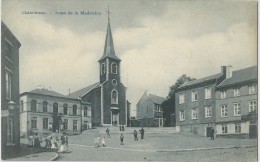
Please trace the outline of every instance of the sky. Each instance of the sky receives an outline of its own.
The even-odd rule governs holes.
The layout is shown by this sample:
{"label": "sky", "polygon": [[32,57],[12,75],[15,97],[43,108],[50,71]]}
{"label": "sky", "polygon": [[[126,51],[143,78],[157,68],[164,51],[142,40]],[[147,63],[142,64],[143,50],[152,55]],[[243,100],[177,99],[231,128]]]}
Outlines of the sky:
{"label": "sky", "polygon": [[[200,78],[216,74],[221,72],[221,66],[232,65],[233,70],[244,68],[257,65],[257,1],[237,1],[231,0],[227,1],[179,0],[136,0],[130,1],[108,0],[17,0],[2,0],[1,17],[4,22],[21,43],[20,52],[20,92],[27,92],[41,86],[65,95],[80,89],[99,81],[99,65],[97,61],[103,54],[107,24],[107,9],[109,4],[110,12],[110,21],[116,54],[121,60],[121,81],[127,88],[127,98],[131,103],[131,115],[135,116],[136,104],[147,89],[150,93],[164,97],[168,95],[170,86],[183,74],[196,78]],[[101,13],[98,15],[80,15],[81,10]],[[44,12],[47,14],[23,14],[24,11],[31,11]],[[58,12],[66,12],[66,15],[55,14]],[[67,15],[70,10],[73,15]]]}

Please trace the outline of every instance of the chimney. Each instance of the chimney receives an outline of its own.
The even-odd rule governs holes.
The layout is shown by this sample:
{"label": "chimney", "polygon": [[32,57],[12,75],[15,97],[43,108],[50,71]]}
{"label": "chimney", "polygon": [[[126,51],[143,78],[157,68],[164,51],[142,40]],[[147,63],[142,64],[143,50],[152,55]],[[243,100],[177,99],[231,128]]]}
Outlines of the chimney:
{"label": "chimney", "polygon": [[232,77],[232,66],[230,65],[226,66],[221,66],[221,71],[222,73],[225,77],[227,79]]}

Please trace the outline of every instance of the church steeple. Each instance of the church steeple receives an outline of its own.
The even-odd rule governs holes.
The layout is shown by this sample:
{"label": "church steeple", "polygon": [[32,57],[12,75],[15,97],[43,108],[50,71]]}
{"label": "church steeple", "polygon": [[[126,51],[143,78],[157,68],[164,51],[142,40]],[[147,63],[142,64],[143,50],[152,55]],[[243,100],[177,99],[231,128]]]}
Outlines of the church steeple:
{"label": "church steeple", "polygon": [[107,30],[105,44],[103,56],[98,60],[100,61],[106,58],[110,58],[115,59],[120,61],[120,60],[115,54],[115,52],[113,42],[112,34],[110,24],[110,20],[109,13],[110,15],[109,9],[108,7],[108,21]]}

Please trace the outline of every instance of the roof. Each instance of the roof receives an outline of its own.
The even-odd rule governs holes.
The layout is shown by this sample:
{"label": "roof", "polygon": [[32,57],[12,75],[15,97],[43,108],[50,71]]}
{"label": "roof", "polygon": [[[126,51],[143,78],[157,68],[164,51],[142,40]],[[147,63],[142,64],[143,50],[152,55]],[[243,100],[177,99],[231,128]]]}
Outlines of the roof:
{"label": "roof", "polygon": [[235,84],[246,82],[246,81],[257,80],[257,66],[252,66],[254,67],[250,67],[243,69],[237,70],[232,72],[232,77],[227,79],[226,79],[219,84],[218,87],[222,87]]}
{"label": "roof", "polygon": [[29,92],[30,93],[39,94],[52,96],[59,97],[65,97],[65,96],[61,94],[54,91],[53,91],[43,88],[39,89],[35,89]]}
{"label": "roof", "polygon": [[115,52],[113,42],[112,34],[110,24],[110,20],[108,20],[108,23],[106,37],[104,51],[103,56],[98,60],[100,61],[106,58],[110,58],[115,59],[120,61],[120,60],[115,54]]}
{"label": "roof", "polygon": [[73,98],[77,98],[81,97],[79,98],[83,97],[83,96],[94,88],[96,88],[99,84],[99,82],[95,83],[91,85],[79,90],[69,94],[70,95],[65,95],[68,97]]}
{"label": "roof", "polygon": [[203,78],[190,81],[185,83],[180,86],[179,87],[179,88],[183,88],[189,86],[197,84],[208,81],[212,80],[217,79],[223,75],[224,74],[221,73],[217,74]]}
{"label": "roof", "polygon": [[163,103],[166,99],[162,97],[156,95],[150,94],[149,94],[148,98],[154,103],[158,104],[162,104],[162,101]]}

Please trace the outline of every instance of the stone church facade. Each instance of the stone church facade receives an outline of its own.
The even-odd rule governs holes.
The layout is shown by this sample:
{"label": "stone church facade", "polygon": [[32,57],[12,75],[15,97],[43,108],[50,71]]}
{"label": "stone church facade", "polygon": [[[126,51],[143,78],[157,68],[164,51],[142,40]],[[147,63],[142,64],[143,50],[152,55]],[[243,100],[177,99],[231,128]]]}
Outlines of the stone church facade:
{"label": "stone church facade", "polygon": [[105,44],[103,56],[98,60],[99,64],[99,76],[100,80],[96,83],[85,88],[79,90],[70,94],[69,93],[69,97],[77,98],[83,101],[87,102],[91,104],[92,124],[93,127],[102,126],[108,126],[127,125],[127,108],[126,91],[126,87],[121,83],[120,70],[120,66],[121,60],[116,56],[115,52],[110,24],[110,20],[108,17],[108,23]]}

